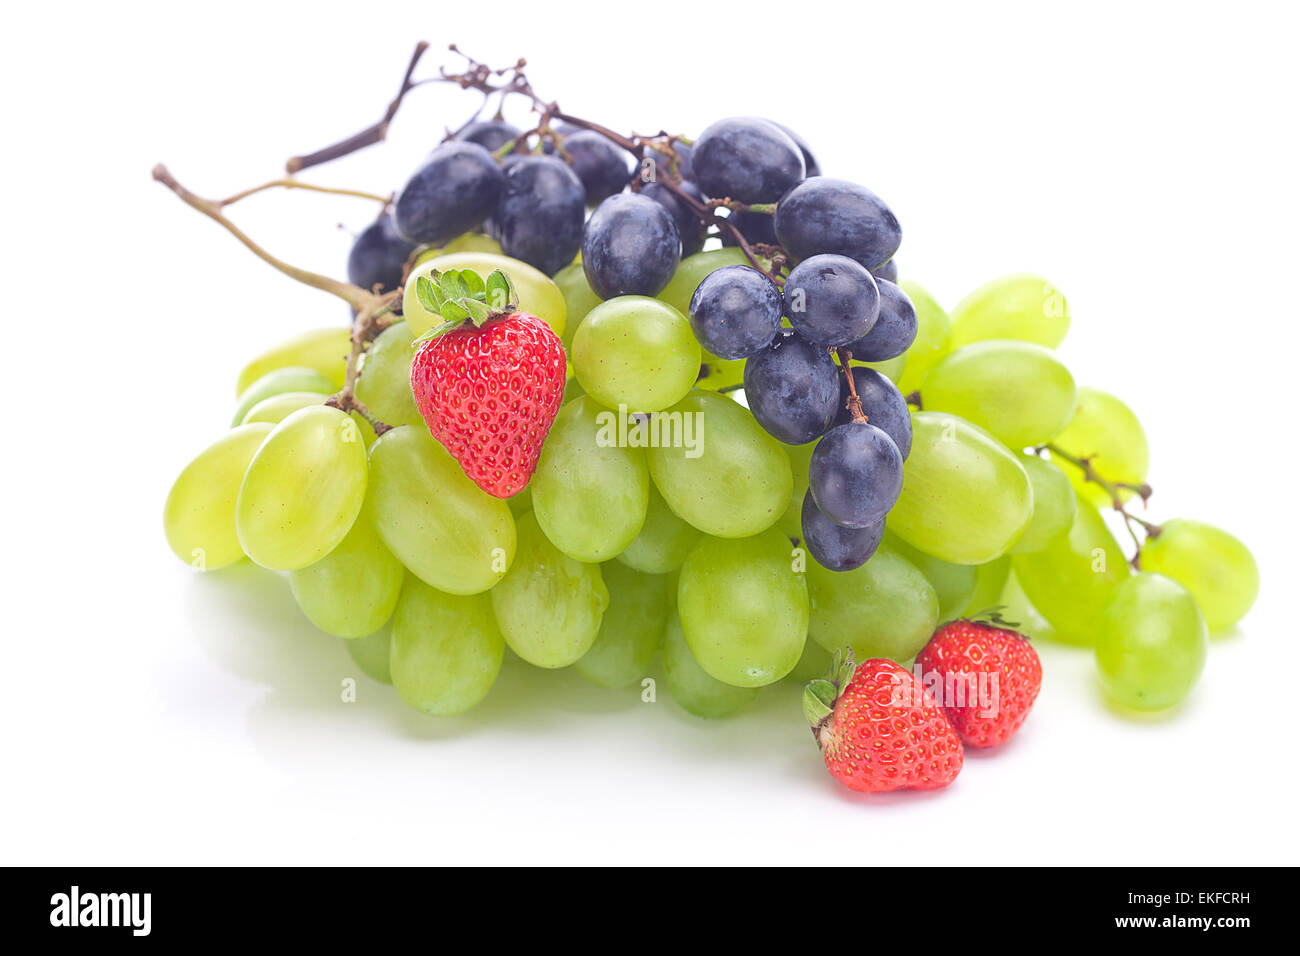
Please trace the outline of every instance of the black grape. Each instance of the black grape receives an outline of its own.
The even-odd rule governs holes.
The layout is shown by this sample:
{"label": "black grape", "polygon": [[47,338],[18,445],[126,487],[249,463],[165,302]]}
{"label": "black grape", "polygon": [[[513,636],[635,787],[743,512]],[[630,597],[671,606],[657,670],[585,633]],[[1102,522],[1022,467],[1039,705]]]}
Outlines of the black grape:
{"label": "black grape", "polygon": [[798,260],[829,252],[853,258],[868,269],[875,269],[885,264],[896,252],[901,242],[901,226],[891,210],[870,190],[849,181],[820,176],[801,182],[780,200],[775,217],[775,229],[781,245]]}
{"label": "black grape", "polygon": [[892,258],[882,265],[871,270],[873,275],[878,279],[882,278],[888,281],[897,283],[898,277],[898,270],[896,260]]}
{"label": "black grape", "polygon": [[500,166],[487,149],[475,143],[448,141],[433,151],[428,162],[415,173],[403,188],[394,205],[394,218],[398,231],[410,241],[421,244],[443,242],[475,228],[493,213],[504,184],[504,175]]}
{"label": "black grape", "polygon": [[[678,176],[683,180],[693,181],[694,177],[693,164],[693,147],[680,142],[672,142],[672,152],[675,157]],[[656,164],[656,181],[660,176],[668,173],[671,160],[667,153],[656,146],[647,149],[646,156]]]}
{"label": "black grape", "polygon": [[471,123],[454,136],[454,140],[477,143],[493,153],[519,136],[522,130],[503,120],[490,120]]}
{"label": "black grape", "polygon": [[[855,365],[852,369],[855,388],[869,422],[884,431],[894,442],[904,460],[909,456],[912,443],[912,430],[910,412],[905,398],[895,384],[877,370]],[[851,412],[847,409],[849,394],[846,377],[840,376],[840,392],[835,425],[842,425],[852,420]]]}
{"label": "black grape", "polygon": [[821,175],[820,166],[806,141],[793,130],[783,124],[772,121],[789,135],[799,148],[804,159],[805,165],[805,179]]}
{"label": "black grape", "polygon": [[552,156],[528,156],[510,164],[506,170],[505,185],[493,220],[504,254],[533,265],[549,276],[573,261],[582,243],[585,212],[585,191],[579,178],[569,166]]}
{"label": "black grape", "polygon": [[568,153],[574,170],[584,185],[587,204],[593,206],[597,205],[607,198],[622,191],[631,178],[628,154],[605,137],[593,131],[582,130],[565,136],[562,143],[563,150]]}
{"label": "black grape", "polygon": [[877,320],[880,304],[880,295],[875,282],[868,270],[852,259],[837,255],[818,255],[803,261],[790,272],[784,287],[785,313],[795,329],[812,341],[828,347],[844,346],[860,339],[869,332]]}
{"label": "black grape", "polygon": [[832,428],[814,448],[809,467],[809,488],[819,510],[835,523],[854,528],[865,528],[883,519],[896,502],[902,487],[903,459],[897,446],[884,431],[869,423],[852,422]]}
{"label": "black grape", "polygon": [[780,328],[783,304],[781,291],[772,280],[757,270],[743,265],[732,265],[716,270],[705,277],[692,296],[689,309],[692,328],[701,345],[719,358],[734,360],[745,358],[768,346]]}
{"label": "black grape", "polygon": [[880,300],[877,321],[866,335],[848,346],[854,358],[864,361],[882,361],[896,357],[906,351],[916,338],[918,327],[916,311],[909,297],[898,285],[881,278],[876,280]]}
{"label": "black grape", "polygon": [[379,292],[392,291],[401,285],[404,266],[415,246],[399,234],[391,216],[385,213],[358,235],[350,251],[347,264],[348,279],[353,284],[370,291],[379,285]]}
{"label": "black grape", "polygon": [[695,142],[692,162],[696,181],[705,195],[714,198],[728,198],[747,203],[774,203],[805,176],[804,160],[797,144],[779,127],[769,121],[756,118],[731,118],[718,121],[707,128]]}
{"label": "black grape", "polygon": [[602,299],[628,294],[655,296],[667,285],[679,263],[681,246],[676,226],[670,213],[655,200],[633,193],[613,195],[603,201],[588,220],[582,245],[583,269],[591,289]]}
{"label": "black grape", "polygon": [[826,349],[810,342],[791,329],[781,329],[768,347],[752,355],[745,364],[744,385],[747,402],[756,420],[772,435],[782,442],[792,445],[804,444],[820,436],[831,426],[838,406],[839,392],[837,367]]}
{"label": "black grape", "polygon": [[872,557],[880,545],[884,531],[884,521],[880,520],[863,528],[849,528],[835,523],[821,513],[809,491],[805,495],[801,510],[801,523],[803,542],[811,556],[821,565],[831,571],[844,572],[859,567]]}
{"label": "black grape", "polygon": [[[739,210],[732,212],[728,218],[750,244],[761,243],[776,245],[777,241],[774,229],[774,217],[769,214]],[[735,246],[739,244],[729,230],[722,230],[723,246]]]}
{"label": "black grape", "polygon": [[[640,190],[640,194],[661,204],[672,216],[677,227],[682,244],[682,257],[693,255],[701,250],[704,240],[704,226],[694,212],[675,194],[666,186],[659,182],[655,182],[646,185]],[[683,180],[678,187],[685,193],[702,202],[703,197],[694,183]]]}

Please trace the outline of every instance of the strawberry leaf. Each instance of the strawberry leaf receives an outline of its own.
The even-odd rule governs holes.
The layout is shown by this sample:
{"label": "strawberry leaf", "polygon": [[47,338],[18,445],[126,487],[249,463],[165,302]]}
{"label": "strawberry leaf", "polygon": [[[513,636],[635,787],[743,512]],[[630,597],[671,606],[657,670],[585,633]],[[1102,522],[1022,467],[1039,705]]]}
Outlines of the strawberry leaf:
{"label": "strawberry leaf", "polygon": [[435,314],[440,312],[443,300],[433,279],[438,275],[435,271],[431,276],[422,275],[418,277],[415,290],[417,299],[426,310]]}
{"label": "strawberry leaf", "polygon": [[463,304],[475,326],[480,327],[494,314],[493,310],[484,302],[474,298],[468,298],[463,300]]}
{"label": "strawberry leaf", "polygon": [[471,315],[462,303],[464,300],[457,301],[449,299],[443,302],[440,312],[444,319],[455,322],[460,322],[466,319]]}
{"label": "strawberry leaf", "polygon": [[457,270],[447,270],[439,280],[439,290],[444,300],[450,300],[464,298],[468,291],[465,284]]}
{"label": "strawberry leaf", "polygon": [[433,327],[432,327],[413,340],[412,345],[412,349],[417,349],[419,346],[461,326],[461,321],[445,321]]}
{"label": "strawberry leaf", "polygon": [[475,271],[467,269],[461,271],[460,276],[461,280],[465,285],[467,289],[467,295],[477,300],[486,302],[485,289],[485,282]]}
{"label": "strawberry leaf", "polygon": [[836,688],[831,682],[824,680],[814,680],[807,685],[803,694],[802,705],[805,717],[812,726],[816,727],[822,723],[833,711],[836,695]]}
{"label": "strawberry leaf", "polygon": [[487,278],[485,285],[485,301],[494,311],[505,312],[514,309],[518,302],[514,285],[506,273],[499,269],[492,272]]}

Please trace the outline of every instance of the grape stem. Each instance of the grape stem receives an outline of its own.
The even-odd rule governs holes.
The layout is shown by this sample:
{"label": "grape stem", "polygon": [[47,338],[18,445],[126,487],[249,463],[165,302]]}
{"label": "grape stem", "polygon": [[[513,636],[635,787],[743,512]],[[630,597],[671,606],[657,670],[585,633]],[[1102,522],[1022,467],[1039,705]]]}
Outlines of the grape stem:
{"label": "grape stem", "polygon": [[845,407],[850,413],[853,422],[867,424],[868,420],[857,391],[851,368],[852,352],[846,349],[831,349],[832,354],[838,357],[841,372],[845,377],[848,389],[848,397],[845,403]]}
{"label": "grape stem", "polygon": [[282,178],[245,190],[223,200],[217,201],[216,205],[223,208],[255,194],[275,188],[283,188],[287,190],[301,189],[313,192],[347,196],[375,201],[386,207],[391,204],[393,197],[379,195],[363,191],[322,186],[303,182],[292,178]]}
{"label": "grape stem", "polygon": [[1149,538],[1157,537],[1163,530],[1160,526],[1131,513],[1125,507],[1119,492],[1125,490],[1136,493],[1146,507],[1153,492],[1149,484],[1114,483],[1104,478],[1093,466],[1091,456],[1073,456],[1051,443],[1034,448],[1036,455],[1046,451],[1056,458],[1066,461],[1081,470],[1085,481],[1096,484],[1110,497],[1112,507],[1123,517],[1125,527],[1134,542],[1136,550],[1130,562],[1135,569],[1140,570],[1140,553],[1144,540],[1138,536],[1135,525]]}

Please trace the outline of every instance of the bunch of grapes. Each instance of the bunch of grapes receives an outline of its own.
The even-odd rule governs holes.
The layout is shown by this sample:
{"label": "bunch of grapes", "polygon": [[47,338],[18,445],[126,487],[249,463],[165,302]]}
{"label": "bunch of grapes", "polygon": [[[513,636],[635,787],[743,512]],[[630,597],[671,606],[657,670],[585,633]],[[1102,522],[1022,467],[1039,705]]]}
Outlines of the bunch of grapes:
{"label": "bunch of grapes", "polygon": [[[284,266],[294,277],[344,298],[356,312],[352,326],[311,331],[256,358],[239,374],[233,427],[184,469],[166,501],[165,533],[179,558],[209,572],[244,559],[286,574],[295,599],[316,628],[344,639],[357,664],[427,714],[459,714],[489,693],[508,649],[538,669],[570,667],[602,688],[639,687],[660,658],[669,693],[690,713],[716,718],[740,711],[766,686],[818,676],[846,646],[860,660],[913,661],[941,624],[1004,605],[1042,636],[1094,647],[1104,686],[1119,703],[1142,710],[1169,707],[1187,695],[1206,659],[1207,633],[1231,629],[1253,604],[1259,577],[1249,551],[1232,535],[1197,521],[1148,522],[1132,509],[1149,498],[1147,437],[1119,398],[1077,384],[1055,353],[1071,322],[1064,295],[1041,276],[1011,275],[978,288],[948,315],[920,285],[898,279],[899,220],[863,185],[823,175],[809,146],[789,129],[763,118],[724,118],[697,136],[623,136],[536,98],[521,70],[491,71],[473,61],[465,72],[439,77],[467,88],[528,97],[538,121],[526,131],[499,118],[467,124],[442,142],[352,246],[345,283]],[[154,176],[224,226],[226,204],[196,198],[159,166]],[[383,137],[363,135],[291,164],[301,169]],[[1130,561],[1098,509],[1112,509],[1135,541]]]}

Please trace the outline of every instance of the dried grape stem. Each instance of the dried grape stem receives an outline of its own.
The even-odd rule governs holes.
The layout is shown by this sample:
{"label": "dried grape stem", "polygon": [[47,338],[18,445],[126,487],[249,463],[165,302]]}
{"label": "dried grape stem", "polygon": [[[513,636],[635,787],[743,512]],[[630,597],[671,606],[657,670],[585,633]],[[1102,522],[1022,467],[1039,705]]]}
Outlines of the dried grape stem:
{"label": "dried grape stem", "polygon": [[839,358],[840,368],[846,380],[849,394],[844,407],[850,412],[853,421],[864,424],[868,423],[868,418],[862,406],[861,400],[856,390],[856,386],[851,368],[852,352],[846,349],[841,348],[830,350]]}
{"label": "dried grape stem", "polygon": [[1123,517],[1125,527],[1134,543],[1135,552],[1130,562],[1134,568],[1140,570],[1140,551],[1144,542],[1133,528],[1135,524],[1141,528],[1147,537],[1156,537],[1163,531],[1160,526],[1131,513],[1125,508],[1120,496],[1120,490],[1130,490],[1137,494],[1145,506],[1154,490],[1147,484],[1135,485],[1128,483],[1112,483],[1099,474],[1092,465],[1091,458],[1071,455],[1052,443],[1037,447],[1036,452],[1048,451],[1055,457],[1070,463],[1081,470],[1085,481],[1098,485],[1110,498],[1113,509]]}

